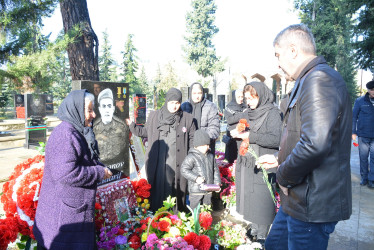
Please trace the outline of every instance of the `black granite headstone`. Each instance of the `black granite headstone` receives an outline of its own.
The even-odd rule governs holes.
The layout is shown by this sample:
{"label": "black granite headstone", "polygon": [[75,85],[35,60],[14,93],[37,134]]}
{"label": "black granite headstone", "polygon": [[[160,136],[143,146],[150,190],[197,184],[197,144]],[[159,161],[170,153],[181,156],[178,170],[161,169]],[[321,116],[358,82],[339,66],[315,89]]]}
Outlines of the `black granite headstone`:
{"label": "black granite headstone", "polygon": [[26,106],[24,104],[24,95],[22,94],[15,94],[14,97],[14,106],[17,107],[22,107]]}
{"label": "black granite headstone", "polygon": [[72,90],[82,89],[86,89],[95,96],[95,109],[96,117],[93,122],[93,128],[99,148],[101,162],[105,164],[113,172],[113,176],[109,179],[102,181],[99,185],[105,184],[126,177],[130,175],[129,150],[129,129],[125,121],[125,119],[129,117],[129,85],[125,83],[88,81],[72,81]]}
{"label": "black granite headstone", "polygon": [[47,130],[46,124],[44,118],[46,115],[46,95],[40,94],[24,94],[25,105],[26,104],[25,110],[26,116],[25,114],[26,124],[25,128],[26,138],[26,146],[27,148],[39,146],[39,142],[46,142],[46,128]]}
{"label": "black granite headstone", "polygon": [[53,95],[49,94],[47,94],[46,97],[46,115],[52,115],[54,114],[53,105]]}
{"label": "black granite headstone", "polygon": [[146,119],[146,95],[144,94],[135,94],[133,95],[134,111],[134,116],[135,120],[134,122],[138,125],[145,125]]}
{"label": "black granite headstone", "polygon": [[213,102],[213,95],[211,94],[207,94],[205,98],[210,101]]}
{"label": "black granite headstone", "polygon": [[217,96],[218,98],[218,104],[219,110],[223,111],[225,108],[225,95],[219,95]]}

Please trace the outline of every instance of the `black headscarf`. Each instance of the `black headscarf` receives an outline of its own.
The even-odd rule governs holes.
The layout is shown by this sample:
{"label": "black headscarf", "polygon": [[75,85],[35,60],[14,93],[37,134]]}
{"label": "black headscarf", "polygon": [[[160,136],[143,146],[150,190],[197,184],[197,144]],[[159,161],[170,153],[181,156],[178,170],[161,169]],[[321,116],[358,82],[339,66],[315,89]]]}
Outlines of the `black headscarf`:
{"label": "black headscarf", "polygon": [[60,120],[68,122],[73,125],[76,130],[83,135],[87,143],[90,150],[92,159],[96,158],[97,159],[99,158],[99,154],[97,145],[97,141],[95,140],[95,136],[93,132],[92,127],[85,127],[85,116],[84,112],[85,108],[85,100],[84,98],[85,92],[89,92],[85,89],[80,90],[75,90],[69,93],[69,94],[63,101],[60,106],[58,110],[58,117]]}
{"label": "black headscarf", "polygon": [[237,90],[233,90],[235,91],[232,91],[232,98],[231,102],[228,103],[226,107],[226,109],[230,109],[228,110],[233,111],[236,112],[234,113],[241,112],[245,109],[247,105],[244,104],[244,100],[242,104],[238,104],[236,101],[236,94],[235,94]]}
{"label": "black headscarf", "polygon": [[252,82],[246,85],[251,85],[256,91],[259,98],[259,101],[257,106],[255,110],[248,109],[248,112],[247,112],[249,120],[250,129],[256,131],[259,129],[265,119],[267,114],[270,109],[276,108],[273,103],[274,101],[274,95],[273,93],[264,83],[260,82]]}
{"label": "black headscarf", "polygon": [[164,134],[165,135],[167,135],[170,131],[170,126],[172,126],[175,124],[177,117],[181,115],[181,111],[180,109],[174,113],[170,113],[167,107],[167,103],[170,101],[176,101],[181,102],[182,98],[182,94],[181,91],[175,88],[170,88],[166,95],[165,102],[161,109],[159,113],[159,121],[158,130]]}
{"label": "black headscarf", "polygon": [[[192,109],[192,113],[191,113],[196,120],[197,122],[197,128],[198,130],[201,126],[201,122],[202,108],[203,107],[206,100],[204,97],[203,87],[200,83],[196,82],[190,86],[189,92],[190,94],[189,102],[191,103]],[[199,103],[194,103],[192,99],[192,90],[194,85],[199,85],[201,89],[203,94],[202,99]]]}

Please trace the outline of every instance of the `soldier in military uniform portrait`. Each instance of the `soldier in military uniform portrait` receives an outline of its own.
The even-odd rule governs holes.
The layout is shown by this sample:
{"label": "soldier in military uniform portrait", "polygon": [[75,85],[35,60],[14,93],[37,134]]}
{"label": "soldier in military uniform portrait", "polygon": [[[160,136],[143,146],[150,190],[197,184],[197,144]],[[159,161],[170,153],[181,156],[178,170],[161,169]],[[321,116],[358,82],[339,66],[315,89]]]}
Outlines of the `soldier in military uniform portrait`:
{"label": "soldier in military uniform portrait", "polygon": [[106,166],[112,170],[120,170],[129,176],[129,169],[128,162],[124,162],[126,158],[127,160],[129,151],[128,147],[129,135],[129,129],[126,123],[118,117],[114,115],[115,107],[112,89],[106,88],[99,93],[98,98],[98,107],[100,115],[94,122],[93,128],[99,149],[100,159]]}

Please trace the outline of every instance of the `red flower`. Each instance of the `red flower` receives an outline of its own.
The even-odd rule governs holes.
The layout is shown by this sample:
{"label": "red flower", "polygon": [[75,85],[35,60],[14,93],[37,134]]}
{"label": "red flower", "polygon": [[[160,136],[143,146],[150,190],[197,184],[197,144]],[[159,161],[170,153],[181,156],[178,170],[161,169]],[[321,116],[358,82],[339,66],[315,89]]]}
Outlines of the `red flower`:
{"label": "red flower", "polygon": [[201,226],[206,230],[208,230],[209,229],[211,225],[213,220],[211,214],[208,212],[202,212],[201,214],[200,212],[199,219],[200,226]]}
{"label": "red flower", "polygon": [[238,132],[243,132],[246,128],[245,124],[241,123],[238,123],[236,129],[237,127]]}
{"label": "red flower", "polygon": [[249,145],[249,139],[244,139],[246,140],[243,140],[240,146],[239,153],[242,157],[243,156],[247,153]]}
{"label": "red flower", "polygon": [[163,221],[159,221],[158,226],[158,230],[166,232],[169,232],[170,228],[170,223],[168,221],[162,220]]}
{"label": "red flower", "polygon": [[193,246],[196,250],[199,247],[200,243],[200,238],[197,234],[193,232],[190,232],[186,234],[183,238],[188,244]]}
{"label": "red flower", "polygon": [[209,250],[211,245],[211,241],[209,237],[205,235],[200,235],[200,243],[198,249],[199,250]]}
{"label": "red flower", "polygon": [[134,249],[139,249],[141,246],[141,240],[139,236],[137,234],[133,233],[134,234],[131,234],[128,240],[129,246]]}
{"label": "red flower", "polygon": [[102,206],[98,203],[96,201],[95,206],[95,210],[101,210],[102,208]]}
{"label": "red flower", "polygon": [[244,124],[246,127],[249,127],[249,125],[246,119],[240,119],[239,122],[240,123]]}
{"label": "red flower", "polygon": [[358,143],[354,142],[353,141],[353,145],[356,147],[360,146],[359,145]]}
{"label": "red flower", "polygon": [[118,235],[122,235],[126,232],[121,228],[119,228],[117,234]]}
{"label": "red flower", "polygon": [[218,234],[221,238],[222,237],[225,235],[225,232],[221,230],[221,231],[218,232]]}

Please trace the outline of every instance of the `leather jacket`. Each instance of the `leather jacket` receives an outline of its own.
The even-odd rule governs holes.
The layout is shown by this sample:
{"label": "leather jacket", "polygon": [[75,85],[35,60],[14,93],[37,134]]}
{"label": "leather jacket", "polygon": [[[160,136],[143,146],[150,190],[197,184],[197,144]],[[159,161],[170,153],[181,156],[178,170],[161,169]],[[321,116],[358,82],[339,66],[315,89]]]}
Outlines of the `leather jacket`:
{"label": "leather jacket", "polygon": [[278,157],[279,167],[277,171],[276,178],[279,184],[288,188],[288,197],[280,192],[283,211],[294,218],[308,222],[331,222],[349,219],[352,212],[352,196],[350,162],[352,119],[352,110],[350,98],[344,81],[340,74],[327,65],[323,57],[315,57],[304,69],[296,81],[295,86],[290,96],[286,111],[283,126],[283,132]]}
{"label": "leather jacket", "polygon": [[[191,147],[188,154],[184,160],[181,166],[181,173],[188,181],[188,189],[190,194],[205,194],[205,191],[200,190],[200,184],[195,183],[198,177],[204,177],[205,179],[204,184],[221,184],[220,173],[218,167],[213,159],[214,155],[210,153],[208,153],[205,155],[196,149]],[[212,165],[214,161],[214,166]]]}

